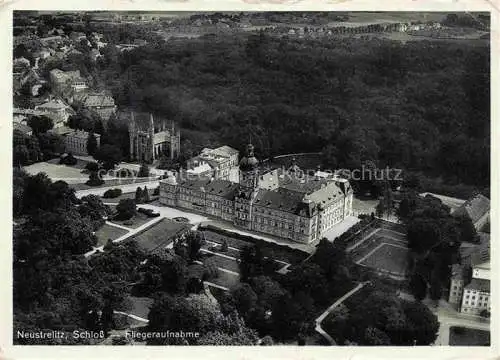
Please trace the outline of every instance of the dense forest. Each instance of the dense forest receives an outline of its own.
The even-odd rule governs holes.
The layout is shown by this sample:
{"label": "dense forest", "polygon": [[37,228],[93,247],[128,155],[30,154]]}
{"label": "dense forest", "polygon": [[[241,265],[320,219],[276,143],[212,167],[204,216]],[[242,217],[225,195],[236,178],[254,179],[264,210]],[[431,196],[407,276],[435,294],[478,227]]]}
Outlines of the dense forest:
{"label": "dense forest", "polygon": [[325,155],[324,165],[330,168],[359,168],[364,161],[371,160],[380,167],[395,167],[423,173],[429,177],[439,177],[449,184],[468,184],[483,187],[489,187],[490,120],[489,105],[489,47],[484,43],[465,43],[418,41],[405,43],[379,39],[368,40],[347,38],[308,40],[269,37],[262,33],[258,35],[206,36],[196,39],[172,39],[167,42],[159,41],[122,54],[110,47],[104,50],[105,58],[92,73],[100,83],[111,89],[119,105],[136,107],[160,113],[181,122],[185,141],[197,148],[205,145],[226,143],[242,150],[251,133],[260,158],[291,152],[323,151]]}

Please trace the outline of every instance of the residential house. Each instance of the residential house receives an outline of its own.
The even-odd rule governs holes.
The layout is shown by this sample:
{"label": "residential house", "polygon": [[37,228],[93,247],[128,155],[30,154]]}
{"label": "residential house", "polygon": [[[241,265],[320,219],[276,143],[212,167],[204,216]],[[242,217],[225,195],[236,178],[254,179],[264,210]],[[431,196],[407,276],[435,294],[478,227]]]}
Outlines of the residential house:
{"label": "residential house", "polygon": [[15,130],[19,131],[25,135],[27,136],[31,136],[33,133],[33,131],[31,127],[23,123],[14,121],[13,124],[13,130]]}
{"label": "residential house", "polygon": [[466,276],[466,267],[462,265],[458,264],[454,264],[452,267],[451,277],[450,280],[449,303],[454,304],[459,306],[462,301],[462,297],[465,284]]}
{"label": "residential house", "polygon": [[53,90],[58,94],[68,99],[73,95],[88,88],[85,80],[80,74],[80,70],[70,71],[63,71],[59,69],[52,69],[49,75]]}
{"label": "residential house", "polygon": [[478,194],[469,199],[454,211],[451,215],[456,217],[463,216],[470,218],[475,227],[477,231],[481,231],[484,226],[489,223],[490,209],[490,200],[481,194]]}
{"label": "residential house", "polygon": [[[81,130],[75,130],[70,132],[65,135],[65,152],[74,154],[75,155],[80,155],[85,156],[89,155],[88,153],[87,144],[89,136],[89,133]],[[100,145],[100,134],[94,134],[98,148]]]}
{"label": "residential house", "polygon": [[61,44],[63,41],[63,37],[59,35],[55,35],[57,36],[51,36],[39,39],[41,43],[45,46],[55,46]]}
{"label": "residential house", "polygon": [[21,57],[13,60],[13,72],[16,73],[21,73],[30,68],[31,68],[31,64],[29,60],[23,57]]}
{"label": "residential house", "polygon": [[84,108],[94,112],[99,116],[105,125],[107,121],[116,111],[116,106],[113,97],[109,94],[105,93],[93,92],[89,93],[85,92],[81,92],[73,97],[74,103],[80,104]]}
{"label": "residential house", "polygon": [[92,61],[97,61],[98,58],[102,57],[98,49],[93,49],[89,52],[89,56]]}
{"label": "residential house", "polygon": [[68,105],[63,101],[59,99],[53,99],[35,107],[35,110],[38,110],[44,112],[46,116],[47,116],[53,120],[55,128],[62,126],[66,123],[70,115],[75,115],[74,110]]}

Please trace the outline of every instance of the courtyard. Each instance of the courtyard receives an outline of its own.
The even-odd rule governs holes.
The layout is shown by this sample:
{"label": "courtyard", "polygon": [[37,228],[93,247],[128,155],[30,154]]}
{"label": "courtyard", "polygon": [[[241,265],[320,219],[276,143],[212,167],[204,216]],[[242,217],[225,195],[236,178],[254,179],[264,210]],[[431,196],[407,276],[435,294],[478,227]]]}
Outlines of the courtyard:
{"label": "courtyard", "polygon": [[[201,255],[199,263],[212,262],[219,270],[219,275],[217,278],[210,280],[211,286],[215,285],[219,286],[218,290],[229,290],[239,284],[240,269],[239,267],[241,251],[246,247],[255,245],[254,243],[235,237],[225,235],[209,230],[202,230],[205,243],[200,251]],[[259,246],[265,258],[272,259],[274,267],[273,270],[285,274],[289,267],[302,261],[306,258],[307,254],[285,248],[278,245],[259,243]],[[222,245],[225,242],[228,246],[226,251],[222,251]]]}

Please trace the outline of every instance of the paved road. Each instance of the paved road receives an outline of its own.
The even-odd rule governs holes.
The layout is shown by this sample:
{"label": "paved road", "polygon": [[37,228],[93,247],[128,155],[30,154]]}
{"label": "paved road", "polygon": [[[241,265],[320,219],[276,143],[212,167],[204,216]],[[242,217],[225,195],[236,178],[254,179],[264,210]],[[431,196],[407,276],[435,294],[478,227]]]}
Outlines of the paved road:
{"label": "paved road", "polygon": [[440,326],[437,339],[433,345],[449,345],[450,326],[458,326],[489,331],[490,331],[490,325],[489,321],[476,316],[473,316],[460,313],[451,308],[451,307],[446,301],[440,301],[440,306],[437,308],[430,307],[431,311],[437,316],[440,323]]}
{"label": "paved road", "polygon": [[120,185],[116,185],[105,187],[99,187],[82,190],[79,190],[75,192],[76,197],[81,198],[81,197],[93,194],[94,195],[103,196],[104,192],[110,189],[120,188],[123,193],[134,192],[136,191],[137,187],[142,187],[146,186],[150,189],[153,189],[159,186],[159,180],[152,181],[146,182],[136,183]]}
{"label": "paved road", "polygon": [[344,301],[362,288],[370,282],[365,282],[359,284],[336,301],[315,320],[316,325],[315,330],[328,340],[330,344],[334,345],[336,344],[333,338],[327,333],[323,330],[321,326],[321,322],[329,315],[332,310],[338,306]]}

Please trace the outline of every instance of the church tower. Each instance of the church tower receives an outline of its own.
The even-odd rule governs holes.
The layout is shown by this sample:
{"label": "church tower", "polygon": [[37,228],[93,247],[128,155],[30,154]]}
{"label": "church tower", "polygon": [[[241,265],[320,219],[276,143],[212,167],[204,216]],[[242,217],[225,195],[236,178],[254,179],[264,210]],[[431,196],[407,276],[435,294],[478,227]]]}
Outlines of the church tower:
{"label": "church tower", "polygon": [[248,144],[246,150],[246,154],[241,160],[239,164],[240,185],[248,189],[256,189],[258,185],[258,161],[254,155],[254,148],[252,144]]}

